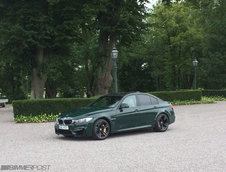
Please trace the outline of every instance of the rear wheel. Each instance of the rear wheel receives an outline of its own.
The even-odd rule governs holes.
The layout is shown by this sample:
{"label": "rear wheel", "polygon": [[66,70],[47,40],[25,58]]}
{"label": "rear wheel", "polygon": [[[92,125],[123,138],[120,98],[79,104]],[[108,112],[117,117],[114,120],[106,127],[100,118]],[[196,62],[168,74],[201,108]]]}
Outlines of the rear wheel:
{"label": "rear wheel", "polygon": [[166,131],[168,129],[169,121],[168,116],[165,114],[161,114],[157,117],[155,127],[155,131],[162,132]]}
{"label": "rear wheel", "polygon": [[93,138],[96,139],[101,140],[106,139],[110,132],[110,127],[109,123],[105,120],[104,119],[100,119],[98,120],[94,123],[93,130]]}

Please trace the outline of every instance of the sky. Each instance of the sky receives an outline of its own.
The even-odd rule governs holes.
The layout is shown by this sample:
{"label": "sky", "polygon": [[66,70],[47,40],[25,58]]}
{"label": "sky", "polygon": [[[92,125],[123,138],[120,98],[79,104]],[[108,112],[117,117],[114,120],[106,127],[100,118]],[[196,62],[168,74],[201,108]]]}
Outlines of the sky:
{"label": "sky", "polygon": [[152,5],[156,4],[158,0],[149,0],[149,3],[145,5],[149,8],[152,8]]}

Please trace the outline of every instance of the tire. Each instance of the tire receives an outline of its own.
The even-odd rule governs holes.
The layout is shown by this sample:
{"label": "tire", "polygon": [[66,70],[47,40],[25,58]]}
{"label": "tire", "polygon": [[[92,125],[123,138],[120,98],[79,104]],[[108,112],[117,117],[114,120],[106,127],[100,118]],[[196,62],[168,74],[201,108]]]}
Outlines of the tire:
{"label": "tire", "polygon": [[103,119],[100,119],[96,121],[93,126],[93,130],[92,134],[93,138],[99,140],[103,140],[107,138],[110,132],[110,125],[107,121]]}
{"label": "tire", "polygon": [[165,114],[162,114],[158,115],[158,116],[156,120],[155,129],[154,127],[155,131],[160,132],[165,132],[168,128],[169,123],[169,119],[167,115]]}

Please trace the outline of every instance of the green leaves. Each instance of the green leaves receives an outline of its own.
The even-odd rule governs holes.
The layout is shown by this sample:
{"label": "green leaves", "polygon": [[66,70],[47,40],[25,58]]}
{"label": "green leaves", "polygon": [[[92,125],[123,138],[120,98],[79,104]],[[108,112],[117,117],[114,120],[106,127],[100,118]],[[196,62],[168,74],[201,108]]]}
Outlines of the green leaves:
{"label": "green leaves", "polygon": [[192,54],[191,47],[195,47],[194,48],[197,52],[201,50],[200,44],[202,40],[202,30],[197,28],[196,19],[195,17],[196,11],[187,6],[183,3],[172,3],[170,7],[162,5],[154,8],[154,11],[151,15],[149,21],[151,24],[150,30],[148,34],[149,41],[148,43],[155,55],[153,60],[162,66],[159,67],[154,65],[154,71],[161,67],[162,75],[159,73],[158,78],[160,75],[161,81],[159,82],[165,83],[165,89],[173,90],[179,88],[191,88],[192,83],[191,79],[193,75],[192,59],[194,58],[195,54]]}
{"label": "green leaves", "polygon": [[201,59],[201,76],[200,78],[203,86],[204,84],[205,88],[216,88],[218,89],[225,88],[226,88],[226,67],[225,69],[226,63],[226,37],[225,39],[226,31],[226,12],[225,14],[226,3],[224,0],[223,0],[216,1],[207,1],[208,3],[208,8],[205,8],[201,7],[202,13],[202,18],[205,22],[203,24],[204,34],[205,32],[203,44],[204,46],[203,50],[203,54],[204,58]]}
{"label": "green leaves", "polygon": [[19,115],[14,118],[14,121],[17,123],[39,123],[48,122],[52,122],[56,121],[56,117],[60,115],[60,113],[55,115],[53,114],[44,114],[46,113],[35,116],[31,115],[27,116]]}

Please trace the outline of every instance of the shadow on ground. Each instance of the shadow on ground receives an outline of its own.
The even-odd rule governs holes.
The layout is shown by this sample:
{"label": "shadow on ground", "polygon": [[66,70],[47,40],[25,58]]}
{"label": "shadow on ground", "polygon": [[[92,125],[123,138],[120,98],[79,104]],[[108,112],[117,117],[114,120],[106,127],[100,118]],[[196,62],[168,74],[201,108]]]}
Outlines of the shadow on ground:
{"label": "shadow on ground", "polygon": [[[154,129],[149,128],[147,129],[142,129],[130,131],[121,132],[117,133],[111,134],[110,135],[107,139],[116,139],[122,137],[128,137],[136,135],[140,135],[150,133],[157,133],[152,130]],[[76,137],[70,136],[72,137],[66,137],[62,135],[60,135],[53,138],[64,141],[102,141],[100,140],[95,140],[91,137]]]}

